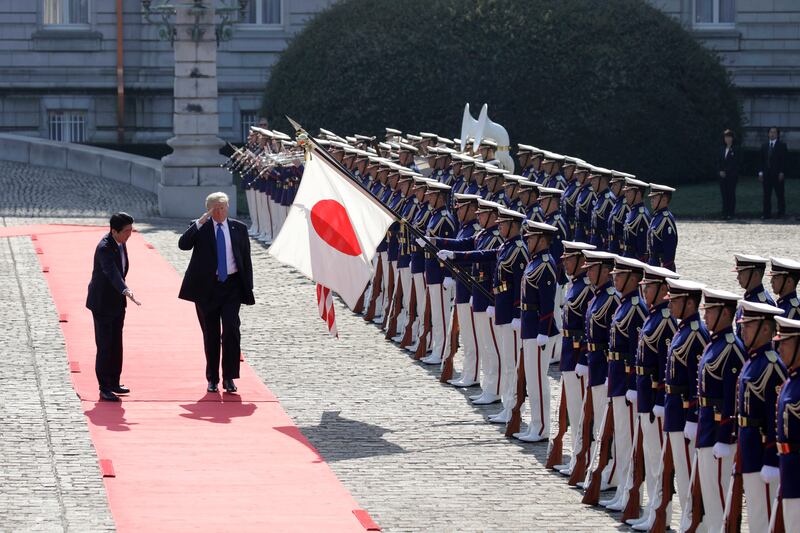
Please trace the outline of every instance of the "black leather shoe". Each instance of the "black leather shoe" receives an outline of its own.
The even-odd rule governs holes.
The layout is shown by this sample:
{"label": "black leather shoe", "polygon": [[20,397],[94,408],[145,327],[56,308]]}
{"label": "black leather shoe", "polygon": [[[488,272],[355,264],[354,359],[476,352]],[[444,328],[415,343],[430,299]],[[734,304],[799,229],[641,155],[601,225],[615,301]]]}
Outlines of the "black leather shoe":
{"label": "black leather shoe", "polygon": [[208,382],[207,392],[211,393],[215,393],[219,391],[217,382]]}
{"label": "black leather shoe", "polygon": [[111,389],[112,392],[118,394],[126,394],[130,393],[130,389],[120,385]]}
{"label": "black leather shoe", "polygon": [[227,380],[223,380],[223,386],[226,392],[231,393],[237,392],[237,388],[234,383],[235,382],[231,379],[225,379]]}
{"label": "black leather shoe", "polygon": [[105,390],[101,390],[100,393],[100,398],[105,401],[116,402],[120,402],[120,398],[113,393],[109,391]]}

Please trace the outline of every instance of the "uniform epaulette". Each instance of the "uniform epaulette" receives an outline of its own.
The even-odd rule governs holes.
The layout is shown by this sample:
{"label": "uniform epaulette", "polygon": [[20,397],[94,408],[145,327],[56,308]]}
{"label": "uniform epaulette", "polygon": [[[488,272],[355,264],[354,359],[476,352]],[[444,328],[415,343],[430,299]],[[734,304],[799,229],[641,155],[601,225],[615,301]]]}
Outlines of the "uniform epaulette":
{"label": "uniform epaulette", "polygon": [[778,354],[774,351],[773,350],[769,350],[765,354],[768,360],[772,363],[776,363],[778,360]]}
{"label": "uniform epaulette", "polygon": [[699,321],[695,320],[693,321],[691,321],[689,325],[692,331],[696,331],[699,330],[700,325]]}
{"label": "uniform epaulette", "polygon": [[543,254],[542,257],[542,261],[547,262],[545,261],[549,261],[549,254]]}
{"label": "uniform epaulette", "polygon": [[757,296],[758,300],[763,303],[767,301],[766,295],[763,291],[757,294]]}
{"label": "uniform epaulette", "polygon": [[475,222],[473,225],[474,230],[477,232],[481,230],[481,227],[479,223]]}
{"label": "uniform epaulette", "polygon": [[634,296],[633,298],[632,296],[631,302],[633,306],[638,306],[640,300],[638,296]]}
{"label": "uniform epaulette", "polygon": [[613,295],[616,293],[616,289],[613,287],[608,287],[606,290],[607,294],[612,295]]}
{"label": "uniform epaulette", "polygon": [[522,240],[518,240],[517,242],[517,246],[518,248],[522,248],[526,246],[526,245]]}
{"label": "uniform epaulette", "polygon": [[732,333],[729,333],[725,335],[725,339],[728,344],[733,344],[735,341],[736,336]]}
{"label": "uniform epaulette", "polygon": [[798,307],[796,306],[800,305],[800,300],[797,299],[799,298],[791,298],[790,300],[790,304],[793,306]]}
{"label": "uniform epaulette", "polygon": [[645,209],[644,206],[640,206],[638,210],[639,213],[644,213]]}
{"label": "uniform epaulette", "polygon": [[497,236],[499,236],[499,231],[500,230],[496,229],[492,231],[492,235]]}

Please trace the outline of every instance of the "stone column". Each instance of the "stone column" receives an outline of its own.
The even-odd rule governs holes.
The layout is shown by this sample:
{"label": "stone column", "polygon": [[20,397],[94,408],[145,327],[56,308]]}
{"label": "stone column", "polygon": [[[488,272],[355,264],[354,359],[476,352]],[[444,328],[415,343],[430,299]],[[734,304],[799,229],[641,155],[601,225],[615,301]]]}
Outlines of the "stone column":
{"label": "stone column", "polygon": [[188,2],[176,2],[176,32],[174,44],[175,65],[174,70],[174,109],[173,122],[174,136],[166,142],[174,152],[162,158],[163,169],[158,191],[160,215],[167,217],[194,218],[203,213],[205,197],[211,192],[220,191],[227,193],[230,198],[230,214],[236,215],[236,190],[232,183],[231,174],[219,165],[226,160],[219,152],[224,143],[219,137],[217,70],[216,64],[217,52],[214,19],[214,0],[204,0],[205,7],[199,20],[199,26],[195,26],[196,19],[193,6]]}

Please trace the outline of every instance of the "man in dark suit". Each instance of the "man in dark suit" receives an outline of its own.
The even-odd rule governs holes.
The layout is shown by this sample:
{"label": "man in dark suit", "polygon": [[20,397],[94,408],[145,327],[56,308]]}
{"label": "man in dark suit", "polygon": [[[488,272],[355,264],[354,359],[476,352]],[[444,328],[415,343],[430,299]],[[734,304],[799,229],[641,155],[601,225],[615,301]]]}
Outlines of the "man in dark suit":
{"label": "man in dark suit", "polygon": [[777,199],[777,217],[782,219],[785,215],[784,182],[787,147],[785,143],[780,140],[780,130],[773,126],[768,131],[768,141],[762,145],[761,152],[762,165],[758,175],[759,180],[763,185],[763,211],[762,218],[767,219],[771,217],[771,200],[772,192],[774,188]]}
{"label": "man in dark suit", "polygon": [[718,169],[720,181],[720,188],[722,200],[722,213],[723,219],[728,220],[735,216],[736,196],[736,189],[738,178],[738,171],[741,160],[738,146],[734,146],[734,134],[732,130],[726,129],[723,133],[723,137],[724,143],[721,149],[718,164]]}
{"label": "man in dark suit", "polygon": [[120,383],[123,358],[123,349],[122,334],[127,303],[126,296],[136,302],[132,292],[124,282],[129,269],[129,260],[125,244],[132,233],[134,219],[126,213],[121,212],[110,216],[110,232],[101,239],[95,250],[92,276],[88,288],[86,307],[92,311],[97,350],[95,367],[101,399],[107,401],[120,401],[116,394],[125,394],[131,391],[124,387]]}
{"label": "man in dark suit", "polygon": [[240,328],[239,311],[241,304],[254,305],[252,268],[249,237],[246,225],[228,217],[229,200],[225,193],[211,193],[206,200],[207,212],[191,224],[180,238],[178,245],[181,250],[192,250],[192,255],[180,289],[179,298],[194,302],[203,335],[206,361],[207,392],[218,392],[220,357],[220,336],[222,340],[222,366],[223,388],[230,393],[238,391],[233,380],[239,378],[240,360]]}

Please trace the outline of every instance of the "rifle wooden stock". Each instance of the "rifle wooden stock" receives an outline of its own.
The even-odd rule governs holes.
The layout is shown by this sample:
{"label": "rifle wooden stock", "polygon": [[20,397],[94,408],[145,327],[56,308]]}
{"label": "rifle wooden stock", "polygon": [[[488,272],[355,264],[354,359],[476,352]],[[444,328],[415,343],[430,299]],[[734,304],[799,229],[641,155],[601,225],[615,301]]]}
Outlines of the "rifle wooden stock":
{"label": "rifle wooden stock", "polygon": [[364,307],[364,302],[366,293],[366,289],[365,289],[352,311],[357,314],[359,314],[363,313]]}
{"label": "rifle wooden stock", "polygon": [[429,291],[426,288],[426,296],[424,316],[423,327],[423,331],[419,339],[419,343],[416,351],[414,357],[415,360],[419,360],[425,357],[428,350],[428,338],[430,335],[432,329],[431,314],[431,304]]}
{"label": "rifle wooden stock", "polygon": [[413,326],[416,319],[416,291],[415,287],[416,283],[412,276],[412,280],[410,288],[411,291],[411,295],[409,303],[408,316],[408,322],[407,322],[403,337],[400,343],[400,347],[404,348],[410,345],[413,337]]}
{"label": "rifle wooden stock", "polygon": [[741,472],[740,446],[737,442],[737,448],[734,460],[733,470],[725,510],[723,531],[726,533],[739,533],[741,530],[741,523],[743,492],[743,480]]}
{"label": "rifle wooden stock", "polygon": [[609,461],[611,449],[611,443],[613,436],[613,411],[610,401],[606,408],[605,421],[600,439],[599,446],[598,463],[596,469],[592,472],[589,480],[589,484],[585,491],[582,503],[594,506],[598,505],[602,479],[602,473]]}
{"label": "rifle wooden stock", "polygon": [[585,479],[588,462],[587,460],[590,450],[592,438],[593,408],[593,400],[591,386],[587,385],[583,405],[583,423],[580,429],[581,435],[581,447],[576,456],[576,461],[571,475],[568,481],[568,486],[575,486]]}
{"label": "rifle wooden stock", "polygon": [[381,329],[386,331],[389,321],[389,315],[392,309],[391,304],[393,301],[395,286],[395,280],[394,282],[395,274],[391,262],[388,262],[388,278],[387,289],[385,297],[385,301],[387,304],[384,311],[383,320],[381,324]]}
{"label": "rifle wooden stock", "polygon": [[382,286],[383,262],[379,255],[377,263],[375,275],[372,281],[372,288],[370,300],[366,312],[363,317],[365,321],[371,321],[374,319],[376,312],[377,300],[380,295]]}
{"label": "rifle wooden stock", "polygon": [[704,512],[699,474],[697,471],[697,455],[695,455],[694,463],[693,465],[690,491],[691,497],[691,523],[685,531],[684,533],[695,533],[701,522]]}
{"label": "rifle wooden stock", "polygon": [[[519,432],[521,423],[521,408],[524,403],[526,395],[526,381],[524,355],[524,351],[520,349],[518,354],[519,360],[517,367],[516,394],[516,400],[511,413],[511,417],[509,421],[506,425],[505,436],[510,437]],[[537,347],[537,350],[541,351],[541,347]]]}
{"label": "rifle wooden stock", "polygon": [[568,427],[568,421],[567,404],[564,383],[562,379],[561,387],[561,391],[559,407],[558,431],[555,437],[552,441],[551,449],[550,449],[546,463],[546,468],[553,468],[554,466],[562,464],[563,458],[563,439]]}
{"label": "rifle wooden stock", "polygon": [[667,507],[672,503],[673,488],[674,466],[671,444],[667,434],[664,434],[665,444],[661,482],[661,501],[655,511],[655,519],[652,527],[650,533],[665,533],[667,528],[666,519],[666,513]]}
{"label": "rifle wooden stock", "polygon": [[622,523],[630,519],[639,518],[641,509],[641,488],[644,478],[644,463],[643,434],[641,426],[637,421],[636,447],[634,451],[632,469],[633,467],[633,484],[628,493],[628,500],[621,519]]}
{"label": "rifle wooden stock", "polygon": [[442,369],[439,380],[442,383],[446,383],[453,377],[454,363],[454,358],[458,348],[459,328],[459,319],[456,305],[454,305],[451,326],[449,342],[450,350],[445,354],[445,358],[442,364]]}
{"label": "rifle wooden stock", "polygon": [[399,282],[393,293],[392,303],[389,314],[390,314],[389,320],[386,329],[386,339],[390,340],[397,335],[397,321],[399,316],[402,311],[403,287],[402,283]]}
{"label": "rifle wooden stock", "polygon": [[778,490],[777,503],[776,507],[774,511],[774,520],[770,520],[770,529],[769,533],[785,533],[785,525],[783,515],[783,499],[780,495],[780,486]]}

